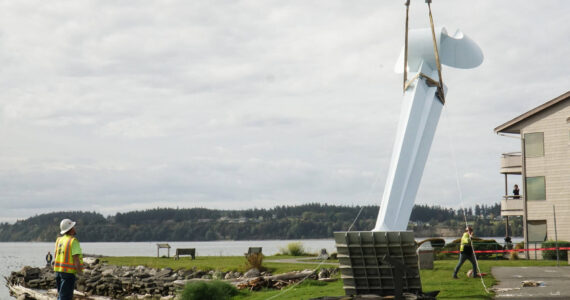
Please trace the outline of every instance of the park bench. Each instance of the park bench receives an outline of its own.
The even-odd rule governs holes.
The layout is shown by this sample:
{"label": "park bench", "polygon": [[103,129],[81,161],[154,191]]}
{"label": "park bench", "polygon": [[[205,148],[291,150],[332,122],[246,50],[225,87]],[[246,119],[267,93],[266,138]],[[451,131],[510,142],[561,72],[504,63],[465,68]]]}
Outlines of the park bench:
{"label": "park bench", "polygon": [[171,246],[167,243],[157,243],[157,257],[160,257],[159,253],[161,248],[165,248],[168,249],[168,256],[169,258],[169,253]]}
{"label": "park bench", "polygon": [[176,253],[174,258],[177,260],[179,259],[181,255],[190,255],[194,261],[195,257],[195,248],[176,248]]}

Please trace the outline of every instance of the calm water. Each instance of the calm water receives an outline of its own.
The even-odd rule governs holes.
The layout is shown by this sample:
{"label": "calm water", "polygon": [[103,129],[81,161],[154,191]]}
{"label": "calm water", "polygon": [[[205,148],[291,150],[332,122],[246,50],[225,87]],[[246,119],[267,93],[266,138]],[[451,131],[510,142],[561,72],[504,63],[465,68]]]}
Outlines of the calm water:
{"label": "calm water", "polygon": [[[53,253],[53,243],[0,243],[0,288],[0,299],[11,299],[5,286],[4,276],[9,276],[10,272],[19,270],[25,266],[34,266],[41,267],[45,265],[45,256],[49,250]],[[168,242],[172,248],[169,254],[172,256],[176,248],[196,248],[197,256],[236,256],[243,255],[250,246],[263,247],[263,254],[270,255],[279,253],[281,248],[285,248],[290,242],[298,242],[299,240],[266,240],[262,241],[224,241],[202,242]],[[156,242],[135,242],[131,243],[81,243],[83,253],[111,256],[156,256],[157,251]],[[333,239],[316,239],[314,240],[301,240],[306,252],[317,252],[326,247],[328,253],[337,252]],[[514,243],[520,242],[523,238],[513,238]],[[161,249],[160,255],[166,255],[166,249]],[[503,238],[494,238],[497,242],[502,243]],[[446,243],[456,238],[445,238]]]}

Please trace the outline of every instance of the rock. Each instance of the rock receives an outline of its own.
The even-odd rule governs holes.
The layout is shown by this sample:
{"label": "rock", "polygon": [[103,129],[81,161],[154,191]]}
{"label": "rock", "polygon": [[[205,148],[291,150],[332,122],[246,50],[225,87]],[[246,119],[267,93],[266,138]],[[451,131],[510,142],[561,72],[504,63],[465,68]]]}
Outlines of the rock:
{"label": "rock", "polygon": [[[237,272],[206,271],[198,270],[194,267],[190,270],[179,270],[175,272],[171,268],[153,269],[142,266],[134,267],[119,267],[100,263],[93,266],[86,263],[83,276],[78,277],[76,285],[77,290],[87,295],[102,297],[97,299],[124,299],[128,297],[132,299],[150,299],[157,300],[161,298],[168,299],[175,299],[176,293],[189,282],[210,280],[214,278],[218,279],[239,277],[241,274]],[[21,285],[36,289],[48,290],[55,286],[55,274],[51,268],[40,268],[25,267],[19,272],[12,272],[6,283],[11,286]],[[258,276],[259,270],[250,270],[250,276]],[[188,278],[186,281],[181,279]]]}
{"label": "rock", "polygon": [[221,271],[217,271],[213,273],[212,278],[218,280],[225,278],[224,277],[224,275]]}
{"label": "rock", "polygon": [[21,271],[21,272],[24,277],[26,281],[31,280],[37,279],[40,277],[41,271],[39,268],[27,267],[26,265]]}
{"label": "rock", "polygon": [[246,278],[250,278],[259,277],[260,275],[260,271],[258,269],[254,268],[249,270],[242,276]]}
{"label": "rock", "polygon": [[141,272],[146,270],[146,267],[141,265],[140,265],[136,267],[135,266],[135,271],[139,271]]}
{"label": "rock", "polygon": [[84,257],[83,260],[84,264],[86,264],[92,266],[97,265],[99,263],[99,259],[94,257]]}
{"label": "rock", "polygon": [[173,285],[178,287],[182,287],[186,285],[188,281],[189,280],[177,280],[173,282]]}
{"label": "rock", "polygon": [[153,277],[150,274],[146,273],[137,273],[135,276],[142,279],[145,278]]}
{"label": "rock", "polygon": [[39,279],[35,279],[28,281],[27,286],[27,287],[31,288],[35,288],[36,289],[40,287],[39,284],[40,286],[41,280]]}
{"label": "rock", "polygon": [[92,283],[96,282],[100,280],[102,276],[100,275],[96,275],[98,276],[93,276],[86,279],[86,283]]}
{"label": "rock", "polygon": [[159,278],[163,277],[167,277],[171,275],[173,271],[173,270],[169,268],[165,268],[156,273],[155,277]]}
{"label": "rock", "polygon": [[328,278],[330,277],[330,273],[329,273],[328,269],[321,269],[318,274],[318,279]]}
{"label": "rock", "polygon": [[202,276],[207,274],[207,273],[203,271],[197,270],[198,271],[194,271],[194,273],[192,275],[193,278],[201,278]]}
{"label": "rock", "polygon": [[526,281],[521,281],[521,286],[524,287],[531,287],[544,286],[544,282],[543,281],[529,280],[524,280]]}

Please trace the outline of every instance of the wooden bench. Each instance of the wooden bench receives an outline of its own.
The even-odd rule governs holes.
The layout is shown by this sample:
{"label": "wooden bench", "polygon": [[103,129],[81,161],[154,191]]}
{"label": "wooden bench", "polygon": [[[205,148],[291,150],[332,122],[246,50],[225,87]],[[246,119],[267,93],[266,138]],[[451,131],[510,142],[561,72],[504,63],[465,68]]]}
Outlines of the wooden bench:
{"label": "wooden bench", "polygon": [[171,246],[167,243],[157,243],[157,257],[160,257],[159,254],[161,248],[167,248],[168,250],[168,256],[169,258],[169,253]]}
{"label": "wooden bench", "polygon": [[195,257],[195,248],[176,248],[176,253],[174,258],[177,260],[179,259],[181,255],[190,255],[194,261]]}
{"label": "wooden bench", "polygon": [[248,250],[247,254],[246,252],[245,255],[246,257],[253,254],[262,254],[262,247],[249,247]]}

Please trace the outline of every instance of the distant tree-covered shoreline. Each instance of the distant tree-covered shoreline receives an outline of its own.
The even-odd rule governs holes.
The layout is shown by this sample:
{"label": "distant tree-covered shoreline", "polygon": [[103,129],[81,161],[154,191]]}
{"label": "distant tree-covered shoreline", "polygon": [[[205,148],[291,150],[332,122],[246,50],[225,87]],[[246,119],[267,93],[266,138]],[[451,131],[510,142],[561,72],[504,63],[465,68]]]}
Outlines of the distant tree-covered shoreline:
{"label": "distant tree-covered shoreline", "polygon": [[[13,223],[0,223],[0,242],[21,241],[52,242],[57,235],[61,219],[70,218],[78,222],[78,235],[83,242],[177,241],[251,240],[332,238],[334,231],[346,231],[350,226],[361,209],[363,209],[351,230],[371,230],[374,226],[378,211],[378,206],[341,206],[314,203],[296,206],[279,206],[269,209],[227,210],[217,210],[201,208],[180,209],[168,208],[160,208],[122,213],[106,217],[99,213],[78,211],[46,213]],[[470,224],[475,225],[477,236],[505,236],[505,223],[500,217],[500,204],[495,204],[490,206],[477,206],[473,209],[457,210],[438,206],[416,205],[412,212],[408,229],[414,231],[418,237],[445,236],[458,236],[464,226],[464,214]],[[511,236],[522,236],[522,222],[516,218],[511,218]]]}

